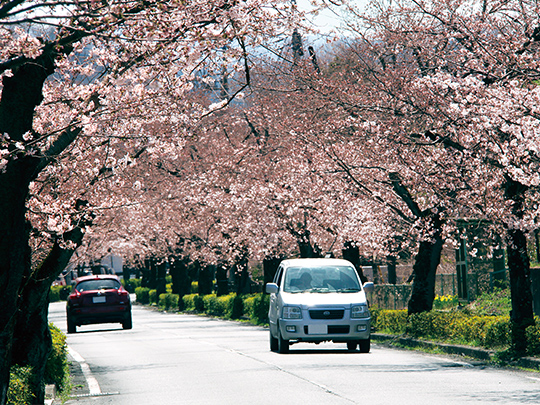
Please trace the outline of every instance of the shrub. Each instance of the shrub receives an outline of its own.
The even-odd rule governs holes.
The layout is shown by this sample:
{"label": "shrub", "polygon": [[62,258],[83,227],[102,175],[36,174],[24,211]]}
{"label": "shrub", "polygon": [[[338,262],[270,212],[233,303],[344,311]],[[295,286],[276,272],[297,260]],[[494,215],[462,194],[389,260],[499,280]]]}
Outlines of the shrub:
{"label": "shrub", "polygon": [[[64,392],[69,391],[70,386],[69,369],[67,358],[67,352],[66,337],[57,327],[50,323],[49,328],[52,339],[52,349],[47,361],[45,368],[44,381],[45,384],[55,384],[60,392]],[[31,387],[33,375],[31,367],[13,366],[10,371],[10,378],[8,394],[8,403],[11,405],[25,405],[34,403],[34,397],[31,391]]]}
{"label": "shrub", "polygon": [[157,290],[153,289],[152,288],[149,292],[149,303],[152,304],[158,304],[159,298],[157,292]]}
{"label": "shrub", "polygon": [[125,289],[131,293],[134,293],[136,290],[136,288],[141,287],[141,279],[130,279],[128,280],[122,280],[122,284],[123,284]]}
{"label": "shrub", "polygon": [[203,296],[204,310],[208,315],[224,317],[228,316],[229,301],[233,299],[232,295],[224,296],[217,297],[214,293],[210,295]]}
{"label": "shrub", "polygon": [[11,405],[23,405],[32,404],[34,397],[30,389],[30,383],[32,376],[32,369],[29,367],[12,366],[10,370],[10,376],[9,387],[7,397],[7,402]]}
{"label": "shrub", "polygon": [[159,304],[158,304],[161,309],[167,310],[174,309],[178,309],[179,298],[179,294],[165,293],[159,295]]}
{"label": "shrub", "polygon": [[149,295],[150,289],[146,287],[137,287],[135,290],[136,298],[137,302],[142,303],[140,304],[146,305],[150,303],[150,299]]}
{"label": "shrub", "polygon": [[257,296],[257,294],[252,294],[248,295],[244,295],[243,298],[244,314],[248,316],[248,317],[252,319],[254,302]]}
{"label": "shrub", "polygon": [[527,347],[527,353],[532,356],[536,356],[540,354],[540,327],[538,324],[539,319],[536,319],[536,325],[529,326],[526,330],[526,335],[528,344]]}
{"label": "shrub", "polygon": [[50,287],[49,298],[50,302],[56,302],[66,300],[71,291],[71,287],[69,286],[55,285]]}
{"label": "shrub", "polygon": [[258,325],[268,324],[269,298],[270,297],[266,294],[261,293],[251,297],[251,304],[246,312],[249,316],[252,322]]}
{"label": "shrub", "polygon": [[494,317],[494,319],[486,325],[486,330],[484,346],[488,347],[496,347],[505,346],[509,345],[511,341],[510,328],[510,320],[508,316],[503,317]]}
{"label": "shrub", "polygon": [[241,296],[234,296],[234,297],[230,314],[230,318],[233,319],[239,319],[243,317],[244,313],[244,307],[243,300]]}
{"label": "shrub", "polygon": [[66,336],[61,332],[62,331],[50,322],[49,327],[52,339],[52,349],[47,360],[44,377],[44,382],[47,384],[55,384],[58,390],[63,391],[70,386],[69,373],[69,368],[67,358],[67,353]]}
{"label": "shrub", "polygon": [[197,295],[195,294],[190,294],[182,297],[183,306],[183,310],[188,311],[193,311],[195,310],[195,306],[194,297]]}
{"label": "shrub", "polygon": [[372,318],[372,324],[377,330],[385,333],[396,334],[401,334],[405,333],[406,328],[407,324],[407,310],[383,310],[373,309],[369,312],[371,312]]}
{"label": "shrub", "polygon": [[510,342],[510,322],[509,317],[501,316],[472,316],[459,311],[446,312],[436,311],[432,311],[418,314],[414,314],[409,317],[406,329],[407,334],[414,337],[439,341],[445,341],[476,346],[491,347],[507,346]]}
{"label": "shrub", "polygon": [[203,298],[199,295],[198,294],[193,296],[193,300],[194,306],[195,311],[200,312],[204,312],[204,302]]}

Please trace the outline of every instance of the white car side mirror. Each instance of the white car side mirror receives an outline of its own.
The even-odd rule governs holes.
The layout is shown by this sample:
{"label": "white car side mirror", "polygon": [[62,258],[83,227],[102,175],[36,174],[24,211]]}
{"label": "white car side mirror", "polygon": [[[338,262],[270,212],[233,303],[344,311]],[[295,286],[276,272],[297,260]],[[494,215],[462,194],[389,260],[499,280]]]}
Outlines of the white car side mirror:
{"label": "white car side mirror", "polygon": [[365,282],[363,285],[363,287],[364,291],[369,293],[374,291],[374,283],[372,282]]}
{"label": "white car side mirror", "polygon": [[273,283],[267,283],[266,286],[266,293],[271,294],[277,294],[279,290],[279,288],[277,284]]}

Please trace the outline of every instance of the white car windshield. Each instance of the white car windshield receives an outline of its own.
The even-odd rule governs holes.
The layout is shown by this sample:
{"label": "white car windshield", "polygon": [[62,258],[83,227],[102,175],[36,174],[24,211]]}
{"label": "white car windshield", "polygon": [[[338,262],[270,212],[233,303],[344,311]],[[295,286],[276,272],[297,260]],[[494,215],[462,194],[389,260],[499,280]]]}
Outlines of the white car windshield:
{"label": "white car windshield", "polygon": [[283,290],[290,293],[310,292],[315,293],[342,292],[344,293],[353,292],[359,292],[361,289],[355,268],[347,266],[327,266],[323,267],[291,267],[286,269]]}

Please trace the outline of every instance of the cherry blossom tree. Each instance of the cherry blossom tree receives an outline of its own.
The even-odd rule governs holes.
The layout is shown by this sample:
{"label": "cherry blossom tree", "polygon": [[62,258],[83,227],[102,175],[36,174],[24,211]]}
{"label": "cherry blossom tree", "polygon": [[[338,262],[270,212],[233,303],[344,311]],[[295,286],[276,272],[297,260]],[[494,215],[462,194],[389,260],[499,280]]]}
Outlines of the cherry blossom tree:
{"label": "cherry blossom tree", "polygon": [[[193,118],[206,113],[203,106],[187,100],[185,96],[192,88],[196,73],[205,66],[209,74],[224,63],[244,72],[244,85],[249,83],[249,50],[257,46],[263,38],[272,37],[283,28],[281,22],[293,23],[287,4],[270,6],[253,1],[237,3],[228,1],[214,2],[136,1],[100,3],[88,2],[30,2],[15,0],[0,3],[0,71],[2,78],[0,109],[0,132],[2,136],[0,186],[4,191],[0,197],[1,250],[0,287],[4,293],[0,318],[0,405],[6,402],[10,365],[15,362],[32,366],[35,377],[34,392],[37,404],[43,402],[42,374],[50,343],[46,319],[46,298],[50,282],[66,263],[96,214],[108,206],[131,203],[127,199],[113,202],[103,199],[109,185],[107,181],[114,172],[128,166],[143,150],[157,155],[167,152],[161,147],[181,140]],[[48,246],[49,254],[35,258],[42,265],[32,266],[31,238],[42,239],[47,243],[32,242],[32,246]],[[155,137],[154,129],[164,125],[169,128],[168,134],[178,139],[163,141]]]}
{"label": "cherry blossom tree", "polygon": [[[463,218],[482,219],[495,231],[506,235],[512,295],[513,346],[517,353],[524,353],[525,327],[534,323],[531,301],[529,262],[526,249],[526,234],[536,226],[538,191],[538,115],[536,111],[538,92],[538,13],[536,2],[510,1],[464,1],[448,2],[410,0],[404,1],[372,1],[367,12],[361,13],[351,8],[350,31],[357,39],[348,59],[356,62],[351,66],[333,67],[336,76],[343,80],[344,86],[333,85],[325,78],[305,82],[318,95],[346,112],[342,126],[348,124],[358,137],[350,151],[362,150],[356,157],[364,159],[372,148],[378,155],[378,174],[361,177],[360,169],[353,172],[365,184],[378,175],[378,183],[385,185],[406,203],[406,212],[421,223],[419,261],[423,242],[436,248],[446,237],[445,227],[455,226],[454,219]],[[439,264],[436,249],[422,267]],[[420,267],[415,266],[415,285],[424,278],[419,276]],[[432,295],[433,286],[429,284],[420,290]],[[429,309],[429,296],[418,309]],[[359,168],[349,159],[348,167]],[[374,160],[364,168],[374,167]],[[360,140],[369,142],[364,148]]]}

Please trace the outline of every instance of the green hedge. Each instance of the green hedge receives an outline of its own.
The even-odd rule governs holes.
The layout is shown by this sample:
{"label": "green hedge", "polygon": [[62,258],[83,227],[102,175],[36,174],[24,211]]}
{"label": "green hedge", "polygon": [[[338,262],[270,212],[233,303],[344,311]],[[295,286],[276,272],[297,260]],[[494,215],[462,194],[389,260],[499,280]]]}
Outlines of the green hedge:
{"label": "green hedge", "polygon": [[10,371],[10,378],[8,394],[7,396],[9,405],[23,405],[32,404],[34,397],[30,389],[30,383],[32,376],[32,369],[29,367],[25,367],[13,366]]}
{"label": "green hedge", "polygon": [[149,295],[150,289],[146,287],[137,287],[135,290],[136,298],[137,302],[142,303],[140,304],[146,305],[150,304],[150,299]]}
{"label": "green hedge", "polygon": [[166,293],[164,293],[159,295],[159,300],[158,304],[160,308],[167,311],[172,309],[174,310],[178,310],[179,296],[178,294]]}
{"label": "green hedge", "polygon": [[126,280],[122,279],[121,281],[125,289],[131,293],[135,293],[136,288],[141,287],[141,283],[142,279],[141,279],[131,278],[133,279]]}
{"label": "green hedge", "polygon": [[55,384],[58,390],[62,392],[70,385],[69,372],[69,368],[67,358],[67,350],[66,335],[61,332],[62,331],[50,322],[49,327],[52,339],[52,350],[48,358],[46,366],[44,379],[46,384]]}
{"label": "green hedge", "polygon": [[[393,334],[404,334],[415,338],[491,348],[502,348],[510,345],[510,320],[508,316],[483,316],[471,315],[461,311],[433,311],[407,316],[407,310],[384,310],[372,309],[373,325],[377,331]],[[532,338],[540,336],[540,331],[531,327],[528,333]],[[537,347],[540,349],[540,338]]]}
{"label": "green hedge", "polygon": [[[50,323],[49,327],[52,339],[52,350],[47,360],[44,378],[44,384],[55,384],[60,393],[67,393],[71,387],[67,357],[67,353],[66,336],[57,327]],[[11,405],[25,405],[34,403],[34,398],[30,388],[32,376],[32,369],[28,367],[12,366],[10,372],[10,378],[8,394],[8,403]]]}
{"label": "green hedge", "polygon": [[[268,313],[269,297],[264,294],[255,294],[242,296],[238,296],[233,293],[223,296],[217,296],[213,294],[202,296],[195,294],[184,295],[181,300],[178,295],[169,293],[160,294],[157,304],[162,310],[180,310],[190,312],[195,312],[228,319],[234,319],[249,318],[252,323],[260,325],[268,324]],[[147,288],[139,287],[136,290],[137,301],[146,305],[154,303],[155,290],[151,290]]]}
{"label": "green hedge", "polygon": [[49,298],[50,302],[55,302],[62,301],[66,300],[69,295],[71,291],[71,287],[67,286],[55,285],[56,286],[51,286],[49,294]]}

